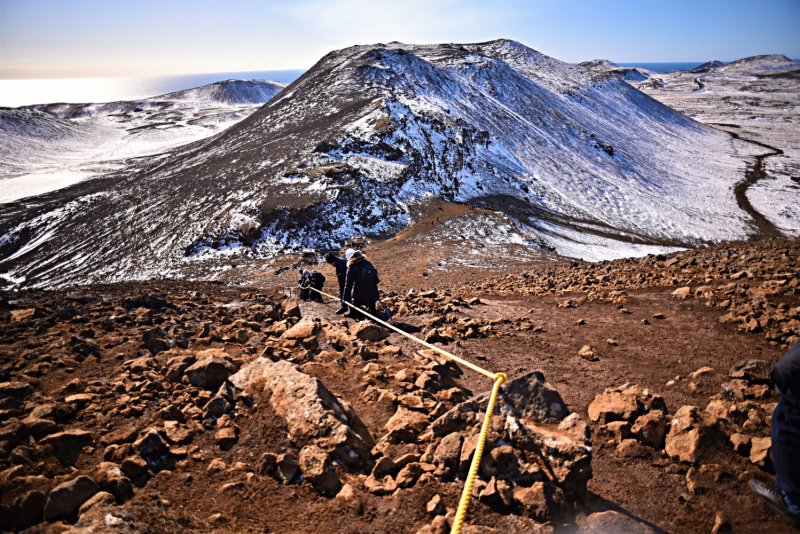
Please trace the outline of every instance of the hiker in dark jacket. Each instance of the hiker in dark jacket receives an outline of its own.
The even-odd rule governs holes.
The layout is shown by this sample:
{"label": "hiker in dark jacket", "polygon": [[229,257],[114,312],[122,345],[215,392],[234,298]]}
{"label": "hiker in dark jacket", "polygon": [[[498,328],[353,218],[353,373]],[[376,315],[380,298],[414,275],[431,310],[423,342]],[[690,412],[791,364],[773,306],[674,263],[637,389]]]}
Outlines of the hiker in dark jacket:
{"label": "hiker in dark jacket", "polygon": [[[348,251],[348,265],[344,293],[344,301],[353,303],[356,306],[363,306],[367,308],[369,312],[375,315],[376,311],[375,304],[379,297],[378,293],[377,282],[370,282],[365,280],[363,274],[366,268],[371,268],[374,272],[374,268],[361,251]],[[352,310],[348,316],[358,319],[364,318],[362,314],[358,313],[356,310]]]}
{"label": "hiker in dark jacket", "polygon": [[800,345],[798,341],[770,371],[770,382],[781,396],[771,418],[771,434],[772,462],[776,475],[776,485],[769,485],[755,479],[751,481],[751,489],[796,528],[800,528]]}
{"label": "hiker in dark jacket", "polygon": [[332,253],[328,253],[326,256],[326,262],[335,268],[337,279],[339,286],[339,297],[342,302],[340,308],[336,312],[337,315],[345,313],[347,311],[347,307],[344,303],[344,292],[346,280],[347,266],[347,260],[348,259],[336,256]]}
{"label": "hiker in dark jacket", "polygon": [[[310,286],[315,289],[319,291],[323,289],[325,281],[325,276],[314,269],[309,276],[310,282]],[[316,302],[323,302],[323,297],[320,292],[314,291],[310,291],[310,300]]]}
{"label": "hiker in dark jacket", "polygon": [[300,296],[303,301],[308,301],[310,296],[309,293],[311,293],[310,289],[308,289],[310,286],[310,272],[306,269],[301,272],[301,277],[298,281],[298,285]]}

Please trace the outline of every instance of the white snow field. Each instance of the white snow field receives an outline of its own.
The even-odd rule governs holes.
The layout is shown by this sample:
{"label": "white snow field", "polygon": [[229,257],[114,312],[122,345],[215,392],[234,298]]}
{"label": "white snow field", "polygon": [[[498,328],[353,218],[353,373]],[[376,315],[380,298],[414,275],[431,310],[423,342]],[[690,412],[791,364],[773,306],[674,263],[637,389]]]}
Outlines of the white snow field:
{"label": "white snow field", "polygon": [[[505,223],[485,235],[486,240],[551,247],[564,256],[600,260],[748,238],[759,234],[751,216],[739,204],[734,190],[765,148],[698,122],[641,92],[619,74],[566,64],[508,39],[476,44],[412,45],[394,43],[352,47],[327,54],[314,67],[252,115],[217,135],[183,146],[155,159],[144,159],[135,173],[115,174],[110,187],[76,190],[0,210],[0,271],[11,287],[59,287],[76,283],[105,282],[159,276],[213,278],[220,271],[283,251],[335,247],[356,233],[370,236],[389,235],[409,223],[408,203],[429,194],[448,201],[485,200],[496,206],[514,205]],[[762,203],[771,218],[778,218],[773,203]]]}
{"label": "white snow field", "polygon": [[116,171],[125,171],[137,165],[137,158],[158,154],[215,134],[247,117],[284,88],[284,84],[262,80],[229,80],[197,88],[137,101],[99,104],[52,104],[0,110],[0,204],[42,194]]}
{"label": "white snow field", "polygon": [[780,55],[768,55],[741,59],[728,64],[711,62],[692,71],[656,75],[658,84],[633,84],[654,98],[698,121],[731,133],[742,139],[762,143],[761,154],[781,151],[764,159],[766,176],[748,189],[746,195],[753,207],[768,219],[778,230],[788,235],[800,235],[800,64]]}

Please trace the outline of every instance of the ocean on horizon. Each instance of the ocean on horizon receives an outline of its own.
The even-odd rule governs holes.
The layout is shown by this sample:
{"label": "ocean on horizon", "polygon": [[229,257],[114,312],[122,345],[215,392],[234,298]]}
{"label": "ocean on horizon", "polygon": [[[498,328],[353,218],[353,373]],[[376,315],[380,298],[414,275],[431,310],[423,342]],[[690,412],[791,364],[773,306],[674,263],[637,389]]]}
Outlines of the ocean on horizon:
{"label": "ocean on horizon", "polygon": [[696,68],[705,62],[653,62],[651,63],[616,63],[622,67],[630,67],[647,69],[657,73],[665,73],[690,70]]}
{"label": "ocean on horizon", "polygon": [[289,84],[301,76],[306,70],[289,70],[255,71],[227,73],[212,73],[146,77],[36,79],[12,80],[0,80],[0,107],[15,107],[39,104],[62,103],[99,103],[138,100],[205,85],[229,79],[262,79]]}

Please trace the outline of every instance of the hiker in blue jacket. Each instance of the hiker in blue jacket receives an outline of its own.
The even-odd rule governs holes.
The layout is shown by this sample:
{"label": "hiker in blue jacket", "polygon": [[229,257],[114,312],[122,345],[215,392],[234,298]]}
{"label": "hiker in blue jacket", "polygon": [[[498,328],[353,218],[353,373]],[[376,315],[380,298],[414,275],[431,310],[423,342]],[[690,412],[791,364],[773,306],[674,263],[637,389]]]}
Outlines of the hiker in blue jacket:
{"label": "hiker in blue jacket", "polygon": [[[363,306],[373,315],[377,314],[375,304],[379,297],[378,288],[379,281],[376,270],[361,251],[354,251],[351,249],[347,251],[347,269],[344,292],[344,300],[353,304],[358,307]],[[348,316],[359,320],[365,317],[353,309]]]}
{"label": "hiker in blue jacket", "polygon": [[771,418],[771,434],[772,462],[776,475],[776,485],[769,485],[754,479],[750,484],[753,491],[796,528],[800,528],[800,341],[789,350],[770,372],[770,383],[781,396]]}

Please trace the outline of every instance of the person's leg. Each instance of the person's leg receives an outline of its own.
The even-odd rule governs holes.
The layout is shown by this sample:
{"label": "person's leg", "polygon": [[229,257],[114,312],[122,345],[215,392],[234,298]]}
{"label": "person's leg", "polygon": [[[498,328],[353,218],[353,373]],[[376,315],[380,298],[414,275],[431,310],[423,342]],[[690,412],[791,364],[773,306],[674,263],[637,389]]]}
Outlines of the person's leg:
{"label": "person's leg", "polygon": [[772,460],[776,475],[776,484],[786,495],[792,504],[796,507],[800,507],[800,451],[800,413],[795,406],[781,399],[774,411],[772,419],[771,437],[772,443]]}
{"label": "person's leg", "polygon": [[340,283],[339,288],[339,297],[341,306],[336,312],[337,315],[340,315],[348,311],[348,306],[343,303],[344,297],[344,291],[345,285]]}
{"label": "person's leg", "polygon": [[796,452],[800,449],[800,413],[797,408],[782,398],[772,414],[771,425],[772,462],[776,473],[776,485],[767,484],[757,479],[752,480],[750,484],[751,489],[773,509],[796,528],[800,528],[800,460]]}

